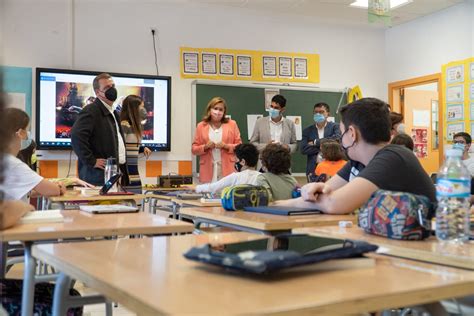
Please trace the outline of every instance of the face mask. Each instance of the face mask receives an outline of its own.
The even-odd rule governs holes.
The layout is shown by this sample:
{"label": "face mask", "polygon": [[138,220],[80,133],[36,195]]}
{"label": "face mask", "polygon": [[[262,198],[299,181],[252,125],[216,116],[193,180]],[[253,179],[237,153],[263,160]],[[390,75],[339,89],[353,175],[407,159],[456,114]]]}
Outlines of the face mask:
{"label": "face mask", "polygon": [[223,112],[213,109],[211,111],[211,115],[218,120],[221,120],[223,116]]}
{"label": "face mask", "polygon": [[20,150],[23,150],[27,148],[31,145],[32,141],[29,130],[27,133],[27,137],[26,139],[22,139],[21,141]]}
{"label": "face mask", "polygon": [[110,87],[110,88],[106,90],[104,94],[107,99],[108,100],[112,102],[113,102],[117,99],[117,95],[118,93],[116,88],[114,87]]}
{"label": "face mask", "polygon": [[141,108],[140,110],[139,108],[139,113],[140,119],[142,122],[147,120],[147,112],[145,108]]}
{"label": "face mask", "polygon": [[344,133],[341,136],[341,147],[343,150],[348,159],[354,160],[349,156],[348,152],[349,148],[353,147],[355,145],[356,141],[354,140],[352,144],[348,146],[344,146],[342,143],[343,136],[345,135],[348,130],[347,128]]}
{"label": "face mask", "polygon": [[313,118],[316,124],[317,123],[321,123],[325,121],[325,117],[324,115],[319,113],[315,113],[313,117]]}
{"label": "face mask", "polygon": [[241,172],[243,166],[240,162],[240,161],[236,162],[235,161],[234,167],[237,172]]}
{"label": "face mask", "polygon": [[271,108],[266,111],[268,111],[271,118],[278,118],[280,114],[280,111],[276,109]]}
{"label": "face mask", "polygon": [[455,143],[452,147],[452,149],[457,149],[462,151],[463,152],[464,152],[466,145],[462,143]]}
{"label": "face mask", "polygon": [[405,132],[405,125],[402,123],[400,123],[397,127],[397,132],[400,134],[404,134]]}

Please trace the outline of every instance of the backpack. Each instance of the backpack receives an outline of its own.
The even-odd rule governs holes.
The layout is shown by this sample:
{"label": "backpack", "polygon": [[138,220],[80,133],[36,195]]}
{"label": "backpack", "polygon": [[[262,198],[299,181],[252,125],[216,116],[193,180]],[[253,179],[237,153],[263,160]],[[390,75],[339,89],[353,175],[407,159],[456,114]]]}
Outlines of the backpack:
{"label": "backpack", "polygon": [[365,205],[359,209],[358,224],[364,231],[368,233],[393,239],[404,240],[423,240],[431,235],[431,219],[434,215],[434,206],[427,197],[404,192],[398,192],[383,190],[376,190],[372,195]]}

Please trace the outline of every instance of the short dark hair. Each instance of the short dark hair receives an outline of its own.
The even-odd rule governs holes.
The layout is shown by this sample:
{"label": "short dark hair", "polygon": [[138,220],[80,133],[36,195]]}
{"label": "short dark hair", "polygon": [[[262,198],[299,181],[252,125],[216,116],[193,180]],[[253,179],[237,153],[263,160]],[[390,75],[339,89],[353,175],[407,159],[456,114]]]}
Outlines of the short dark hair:
{"label": "short dark hair", "polygon": [[471,134],[469,134],[465,132],[459,132],[457,133],[453,136],[453,141],[454,139],[454,138],[459,137],[463,137],[466,142],[466,144],[470,144],[472,143],[472,139],[470,135]]}
{"label": "short dark hair", "polygon": [[255,145],[249,143],[247,144],[240,144],[236,146],[234,150],[235,154],[239,160],[244,159],[248,167],[256,167],[258,162],[259,154],[259,153]]}
{"label": "short dark hair", "polygon": [[323,158],[329,161],[337,161],[344,160],[345,156],[340,145],[337,141],[331,140],[322,140],[321,143],[321,153]]}
{"label": "short dark hair", "polygon": [[273,95],[271,102],[274,102],[280,105],[281,107],[285,107],[286,105],[286,101],[287,101],[284,96],[280,95],[275,95],[274,97]]}
{"label": "short dark hair", "polygon": [[341,120],[346,130],[351,125],[356,126],[359,130],[363,139],[370,144],[377,144],[390,141],[391,124],[388,107],[386,103],[376,98],[362,98],[344,106],[340,109]]}
{"label": "short dark hair", "polygon": [[261,154],[262,165],[271,173],[278,175],[283,174],[288,174],[291,166],[291,158],[290,151],[281,145],[279,144],[268,144],[264,149]]}
{"label": "short dark hair", "polygon": [[93,89],[94,91],[99,90],[100,86],[99,81],[102,79],[108,79],[113,77],[110,74],[106,73],[102,73],[98,75],[93,79]]}
{"label": "short dark hair", "polygon": [[406,147],[412,151],[414,150],[414,144],[413,140],[409,135],[405,134],[398,134],[392,139],[391,144],[402,145]]}
{"label": "short dark hair", "polygon": [[400,124],[403,120],[404,119],[402,114],[395,112],[390,112],[391,128],[393,129],[396,124]]}
{"label": "short dark hair", "polygon": [[330,108],[328,104],[323,102],[319,102],[320,103],[316,103],[314,106],[313,110],[317,108],[324,107],[327,112],[330,113]]}

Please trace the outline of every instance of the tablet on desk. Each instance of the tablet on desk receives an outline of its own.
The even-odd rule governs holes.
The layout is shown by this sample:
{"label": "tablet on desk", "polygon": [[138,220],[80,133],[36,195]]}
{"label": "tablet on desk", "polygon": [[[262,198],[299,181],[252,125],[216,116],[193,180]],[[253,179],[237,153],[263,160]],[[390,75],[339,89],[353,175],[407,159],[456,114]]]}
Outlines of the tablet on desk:
{"label": "tablet on desk", "polygon": [[306,208],[293,207],[283,206],[261,206],[257,207],[244,207],[244,210],[249,212],[264,213],[276,215],[288,216],[301,215],[307,215],[322,214],[321,210]]}
{"label": "tablet on desk", "polygon": [[115,174],[108,180],[100,190],[99,193],[101,195],[135,195],[133,194],[135,193],[126,191],[114,192],[109,192],[113,185],[117,183],[121,176],[121,174]]}

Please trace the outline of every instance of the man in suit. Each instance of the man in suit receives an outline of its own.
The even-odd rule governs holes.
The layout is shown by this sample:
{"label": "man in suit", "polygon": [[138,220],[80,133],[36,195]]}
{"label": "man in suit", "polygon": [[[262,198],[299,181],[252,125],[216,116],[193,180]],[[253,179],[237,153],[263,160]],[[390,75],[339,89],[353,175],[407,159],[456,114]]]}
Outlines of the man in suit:
{"label": "man in suit", "polygon": [[79,178],[92,184],[97,185],[104,185],[104,171],[107,158],[112,157],[116,159],[119,169],[123,174],[127,175],[126,160],[126,154],[123,134],[119,120],[118,114],[114,108],[114,102],[117,98],[117,91],[112,77],[109,74],[103,73],[94,78],[93,83],[93,88],[97,97],[94,102],[90,104],[81,111],[72,128],[71,135],[72,148],[78,157]]}
{"label": "man in suit", "polygon": [[272,99],[270,109],[266,110],[269,112],[269,116],[259,118],[256,123],[250,141],[250,143],[254,144],[260,152],[264,149],[267,144],[274,143],[280,143],[292,153],[293,153],[297,150],[296,130],[294,122],[284,117],[283,114],[285,112],[286,100],[282,95],[275,95]]}
{"label": "man in suit", "polygon": [[328,122],[327,119],[330,113],[330,109],[328,104],[322,102],[315,105],[313,111],[313,118],[315,123],[303,130],[301,144],[301,152],[303,155],[307,155],[307,160],[306,175],[313,174],[317,164],[317,157],[320,151],[320,141],[323,139],[330,139],[339,140],[341,136],[339,125],[333,122]]}

